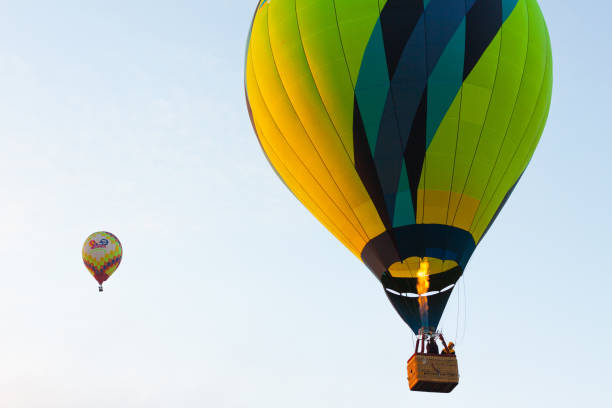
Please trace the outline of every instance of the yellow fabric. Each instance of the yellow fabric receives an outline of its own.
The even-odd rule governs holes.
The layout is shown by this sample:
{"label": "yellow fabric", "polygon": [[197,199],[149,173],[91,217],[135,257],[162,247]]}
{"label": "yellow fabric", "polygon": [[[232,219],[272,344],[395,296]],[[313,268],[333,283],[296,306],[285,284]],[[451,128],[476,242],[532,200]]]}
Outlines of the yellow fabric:
{"label": "yellow fabric", "polygon": [[347,129],[344,118],[337,128],[329,115],[315,81],[324,82],[325,69],[312,74],[299,32],[298,21],[293,1],[274,1],[260,9],[254,21],[247,55],[246,82],[247,92],[259,138],[266,154],[289,188],[315,216],[321,222],[345,245],[358,257],[368,241],[384,232],[385,228],[372,202],[355,169],[352,159],[352,138],[346,136]]}

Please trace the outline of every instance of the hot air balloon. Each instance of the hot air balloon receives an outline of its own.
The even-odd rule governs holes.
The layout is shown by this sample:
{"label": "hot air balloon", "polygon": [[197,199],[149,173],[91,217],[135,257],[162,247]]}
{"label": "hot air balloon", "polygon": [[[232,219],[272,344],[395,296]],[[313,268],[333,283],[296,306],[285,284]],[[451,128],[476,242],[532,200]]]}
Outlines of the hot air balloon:
{"label": "hot air balloon", "polygon": [[109,232],[102,231],[91,234],[86,240],[83,246],[82,253],[83,261],[86,267],[99,284],[99,291],[102,292],[103,288],[102,284],[113,274],[120,264],[122,257],[122,247],[120,242],[116,236]]}
{"label": "hot air balloon", "polygon": [[498,215],[526,169],[541,136],[548,114],[552,89],[552,60],[549,34],[537,0],[261,0],[257,5],[248,39],[245,72],[245,94],[252,125],[267,159],[284,183],[312,214],[370,269],[383,286],[384,292],[401,318],[424,341],[436,340],[436,328],[455,285],[466,269],[468,261]]}

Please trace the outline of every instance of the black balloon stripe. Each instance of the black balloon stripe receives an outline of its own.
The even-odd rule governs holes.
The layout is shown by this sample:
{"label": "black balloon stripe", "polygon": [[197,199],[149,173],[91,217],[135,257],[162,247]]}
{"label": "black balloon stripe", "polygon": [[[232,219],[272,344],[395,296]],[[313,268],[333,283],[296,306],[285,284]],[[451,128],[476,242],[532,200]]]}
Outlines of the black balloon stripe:
{"label": "black balloon stripe", "polygon": [[389,0],[381,11],[380,20],[382,29],[388,69],[390,78],[393,78],[396,69],[405,46],[418,22],[424,12],[424,4],[423,0]]}
{"label": "black balloon stripe", "polygon": [[421,99],[405,149],[403,153],[404,158],[408,175],[413,204],[414,214],[416,220],[417,206],[418,188],[423,168],[426,152],[426,132],[427,110],[427,97],[428,93],[426,88]]}
{"label": "black balloon stripe", "polygon": [[470,74],[488,47],[499,31],[503,23],[502,6],[502,0],[477,0],[466,16],[466,32],[464,70],[464,80]]}
{"label": "black balloon stripe", "polygon": [[392,228],[392,223],[385,204],[384,196],[371,151],[356,97],[354,103],[353,134],[355,168],[375,207],[383,223],[387,229]]}

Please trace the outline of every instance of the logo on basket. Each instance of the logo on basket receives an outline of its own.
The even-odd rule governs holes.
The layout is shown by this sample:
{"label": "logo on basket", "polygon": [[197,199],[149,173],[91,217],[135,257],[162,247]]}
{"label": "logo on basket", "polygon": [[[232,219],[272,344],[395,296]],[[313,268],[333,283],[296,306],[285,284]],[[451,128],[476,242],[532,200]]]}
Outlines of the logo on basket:
{"label": "logo on basket", "polygon": [[90,242],[89,240],[89,245],[91,249],[104,248],[106,248],[109,243],[109,242],[106,238],[102,238],[99,242],[93,239]]}

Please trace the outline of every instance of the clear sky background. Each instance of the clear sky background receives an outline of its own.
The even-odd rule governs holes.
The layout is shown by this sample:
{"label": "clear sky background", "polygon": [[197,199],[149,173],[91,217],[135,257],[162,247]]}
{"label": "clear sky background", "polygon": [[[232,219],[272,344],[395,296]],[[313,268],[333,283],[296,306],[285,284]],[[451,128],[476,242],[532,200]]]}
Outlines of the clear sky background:
{"label": "clear sky background", "polygon": [[[243,64],[246,36],[256,1],[41,1],[2,1],[0,5],[0,394],[0,406],[10,408],[202,407],[297,408],[415,406],[430,403],[438,407],[601,406],[612,400],[611,380],[610,254],[612,175],[610,16],[612,8],[607,1],[540,0],[553,41],[555,82],[550,119],[531,165],[498,220],[476,252],[443,319],[447,339],[457,339],[461,384],[450,396],[410,393],[404,365],[413,351],[412,334],[396,314],[373,275],[309,214],[274,175],[259,147],[248,118],[243,96]],[[124,260],[102,295],[82,264],[80,252],[84,239],[97,229],[114,232],[124,245]]]}

